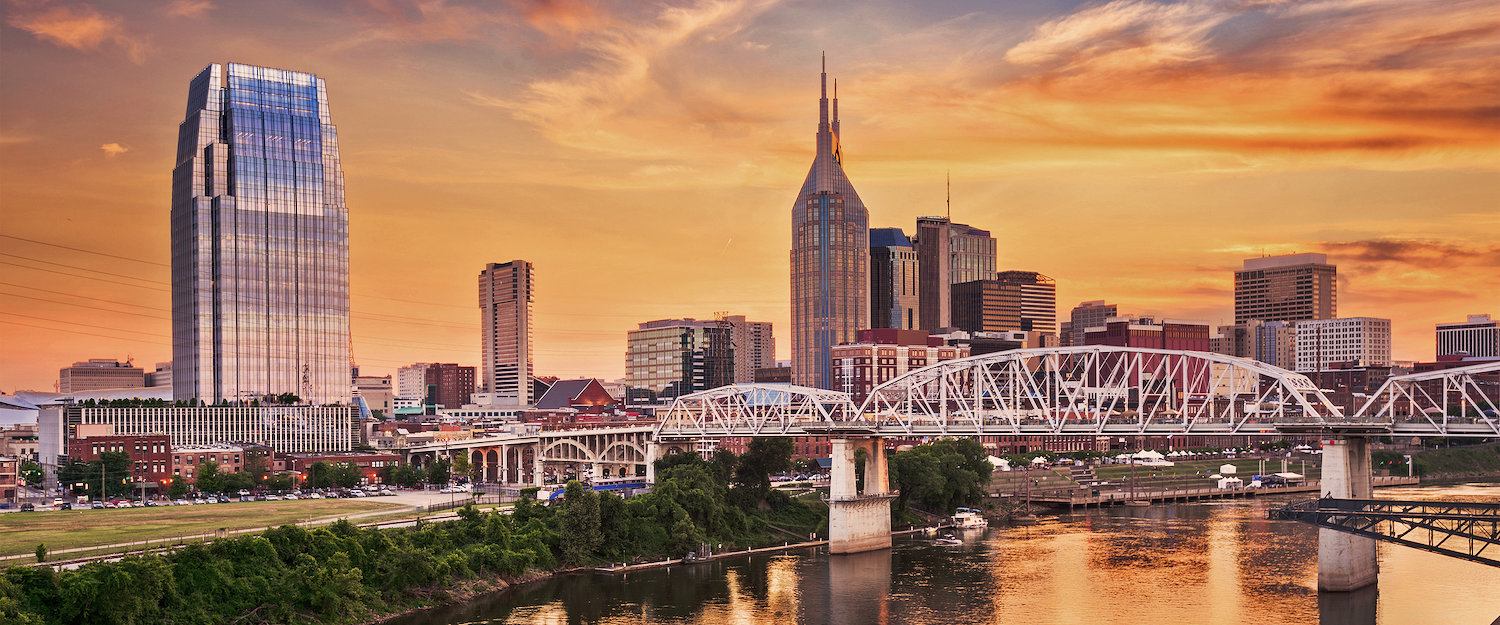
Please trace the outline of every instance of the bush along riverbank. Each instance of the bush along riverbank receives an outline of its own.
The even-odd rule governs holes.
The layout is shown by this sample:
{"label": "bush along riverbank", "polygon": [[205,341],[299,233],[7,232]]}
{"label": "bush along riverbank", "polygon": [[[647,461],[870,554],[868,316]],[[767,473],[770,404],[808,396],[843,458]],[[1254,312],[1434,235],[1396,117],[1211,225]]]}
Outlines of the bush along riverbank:
{"label": "bush along riverbank", "polygon": [[[1500,443],[1487,443],[1465,444],[1464,440],[1450,447],[1422,450],[1412,454],[1413,462],[1411,469],[1414,475],[1421,477],[1423,482],[1448,482],[1474,479],[1489,480],[1500,479]],[[1393,475],[1405,475],[1408,469],[1404,453],[1388,451],[1378,451],[1371,456],[1374,469],[1386,469]]]}
{"label": "bush along riverbank", "polygon": [[377,621],[421,607],[445,603],[521,580],[581,566],[680,556],[703,545],[742,547],[782,542],[826,530],[826,510],[820,503],[800,501],[770,487],[769,475],[790,468],[790,440],[756,439],[743,456],[722,452],[707,462],[695,454],[678,454],[658,460],[658,480],[652,492],[625,499],[569,482],[563,501],[548,507],[523,498],[510,514],[461,509],[459,519],[399,529],[366,529],[343,522],[312,530],[288,525],[256,535],[185,547],[172,553],[88,564],[76,570],[57,572],[48,567],[12,566],[0,576],[0,624],[255,624],[288,623],[327,625]]}

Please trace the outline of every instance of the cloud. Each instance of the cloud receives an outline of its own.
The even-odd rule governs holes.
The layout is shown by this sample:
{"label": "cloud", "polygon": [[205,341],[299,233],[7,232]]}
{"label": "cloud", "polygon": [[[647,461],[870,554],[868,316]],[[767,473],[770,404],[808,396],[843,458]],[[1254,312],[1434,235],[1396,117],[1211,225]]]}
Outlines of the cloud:
{"label": "cloud", "polygon": [[584,32],[599,30],[612,24],[613,20],[601,4],[576,0],[520,0],[518,4],[525,22],[532,27],[554,38],[572,38]]}
{"label": "cloud", "polygon": [[1370,240],[1331,242],[1319,243],[1319,249],[1326,250],[1333,262],[1347,260],[1359,263],[1380,264],[1401,264],[1419,267],[1425,270],[1452,269],[1462,267],[1479,267],[1500,269],[1500,245],[1475,245],[1434,240],[1410,239],[1374,239]]}
{"label": "cloud", "polygon": [[48,8],[31,10],[19,9],[6,21],[9,25],[30,32],[41,40],[82,51],[94,51],[107,42],[112,43],[126,53],[132,61],[138,64],[143,63],[146,46],[143,41],[127,35],[122,28],[122,17],[103,14],[85,3],[75,6],[61,5]]}
{"label": "cloud", "polygon": [[129,151],[130,148],[115,142],[101,144],[100,148],[105,154],[106,158],[113,158]]}
{"label": "cloud", "polygon": [[196,18],[215,8],[214,4],[208,0],[172,0],[165,8],[166,15],[174,17]]}

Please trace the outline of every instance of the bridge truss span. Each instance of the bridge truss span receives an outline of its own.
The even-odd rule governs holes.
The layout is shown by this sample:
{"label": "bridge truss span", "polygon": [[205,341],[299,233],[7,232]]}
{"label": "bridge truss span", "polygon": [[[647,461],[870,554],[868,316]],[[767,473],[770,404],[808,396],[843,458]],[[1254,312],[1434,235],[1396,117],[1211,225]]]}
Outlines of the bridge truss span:
{"label": "bridge truss span", "polygon": [[1293,423],[1312,428],[1345,421],[1341,413],[1306,376],[1253,360],[1203,352],[1100,346],[1084,346],[1014,350],[946,361],[907,373],[874,388],[859,413],[877,429],[913,435],[1034,434],[1227,434],[1276,433],[1279,425]]}
{"label": "bridge truss span", "polygon": [[1342,499],[1325,498],[1300,502],[1270,510],[1268,517],[1273,520],[1293,520],[1345,533],[1398,544],[1493,566],[1500,565],[1500,503]]}
{"label": "bridge truss span", "polygon": [[857,410],[848,393],[784,384],[736,384],[683,395],[675,400],[656,430],[657,437],[768,436],[801,436],[811,431],[859,423]]}
{"label": "bridge truss span", "polygon": [[1352,420],[1357,421],[1376,421],[1390,423],[1395,434],[1500,437],[1500,360],[1488,363],[1391,377],[1362,405]]}

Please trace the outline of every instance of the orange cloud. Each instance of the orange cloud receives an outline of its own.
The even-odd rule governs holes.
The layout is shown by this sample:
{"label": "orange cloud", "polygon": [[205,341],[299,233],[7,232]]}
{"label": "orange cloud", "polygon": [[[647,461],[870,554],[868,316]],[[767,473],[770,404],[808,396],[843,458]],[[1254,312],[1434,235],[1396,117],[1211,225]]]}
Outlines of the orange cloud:
{"label": "orange cloud", "polygon": [[596,30],[610,25],[613,20],[601,5],[577,0],[519,0],[517,4],[527,24],[553,38],[573,37],[582,32]]}
{"label": "orange cloud", "polygon": [[100,146],[101,149],[105,154],[107,158],[113,158],[130,150],[130,148],[115,142],[110,142]]}
{"label": "orange cloud", "polygon": [[165,13],[169,16],[176,17],[196,18],[213,9],[214,7],[213,3],[207,0],[172,0],[165,9]]}
{"label": "orange cloud", "polygon": [[6,20],[9,25],[29,32],[45,41],[82,51],[93,51],[108,41],[120,48],[137,64],[143,63],[145,46],[143,42],[125,34],[120,17],[103,14],[86,4],[75,6],[57,6],[37,11],[19,11]]}

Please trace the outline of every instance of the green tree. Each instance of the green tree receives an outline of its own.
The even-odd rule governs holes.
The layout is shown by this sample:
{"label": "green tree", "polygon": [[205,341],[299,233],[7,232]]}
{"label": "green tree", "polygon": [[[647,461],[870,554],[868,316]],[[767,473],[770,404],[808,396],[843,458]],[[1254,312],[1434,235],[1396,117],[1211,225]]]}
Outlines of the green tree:
{"label": "green tree", "polygon": [[914,502],[928,509],[950,514],[959,506],[975,506],[983,501],[993,468],[982,445],[971,439],[945,438],[892,455],[888,461],[890,480],[899,493],[893,513],[904,513],[909,503]]}
{"label": "green tree", "polygon": [[37,563],[45,562],[48,551],[44,543],[39,543],[35,550],[35,555]]}
{"label": "green tree", "polygon": [[601,528],[599,499],[597,493],[576,480],[569,480],[565,488],[565,498],[561,511],[561,523],[559,540],[562,547],[564,562],[573,565],[581,565],[604,543]]}
{"label": "green tree", "polygon": [[451,471],[454,476],[461,476],[476,481],[474,467],[471,462],[467,453],[460,453],[454,456],[451,467]]}
{"label": "green tree", "polygon": [[450,481],[451,473],[450,464],[447,459],[439,457],[434,460],[427,468],[427,483],[434,484],[446,484]]}
{"label": "green tree", "polygon": [[764,507],[766,499],[771,489],[770,482],[771,475],[789,470],[794,446],[791,438],[777,437],[758,437],[751,440],[745,453],[740,455],[734,470],[734,484],[737,490],[742,488],[749,496],[739,501],[752,503],[759,507]]}
{"label": "green tree", "polygon": [[27,460],[20,463],[18,473],[20,478],[24,480],[28,485],[37,486],[44,482],[44,476],[42,468],[38,463]]}
{"label": "green tree", "polygon": [[219,471],[220,463],[213,461],[206,461],[201,466],[195,479],[195,485],[198,491],[205,493],[221,493],[224,489],[224,483]]}
{"label": "green tree", "polygon": [[184,480],[178,478],[172,480],[168,488],[168,496],[173,499],[179,499],[184,497],[188,491],[188,486]]}
{"label": "green tree", "polygon": [[253,484],[260,484],[265,480],[269,472],[269,465],[267,455],[263,450],[257,449],[250,449],[245,452],[243,465],[241,473],[245,474],[251,479]]}

